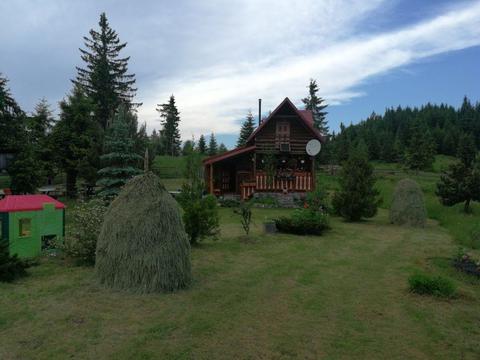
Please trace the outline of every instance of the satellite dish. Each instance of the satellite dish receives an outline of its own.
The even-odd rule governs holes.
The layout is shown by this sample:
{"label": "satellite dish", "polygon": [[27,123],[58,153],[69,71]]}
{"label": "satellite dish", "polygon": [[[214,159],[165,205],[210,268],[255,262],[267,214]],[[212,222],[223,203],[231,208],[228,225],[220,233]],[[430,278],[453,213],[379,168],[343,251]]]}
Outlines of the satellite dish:
{"label": "satellite dish", "polygon": [[311,156],[315,156],[320,152],[321,148],[321,144],[319,140],[315,139],[311,139],[307,144],[306,146],[306,150],[307,154]]}

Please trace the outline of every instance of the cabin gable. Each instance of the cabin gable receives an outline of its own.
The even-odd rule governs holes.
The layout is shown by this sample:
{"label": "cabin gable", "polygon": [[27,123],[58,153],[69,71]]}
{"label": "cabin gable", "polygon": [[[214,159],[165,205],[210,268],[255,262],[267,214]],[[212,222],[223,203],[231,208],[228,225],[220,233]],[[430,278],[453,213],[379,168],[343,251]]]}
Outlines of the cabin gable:
{"label": "cabin gable", "polygon": [[314,138],[319,138],[319,134],[314,132],[312,127],[308,126],[308,122],[287,98],[259,127],[249,140],[249,144],[256,146],[256,153],[289,153],[297,155],[304,155],[306,152],[306,145],[308,141]]}

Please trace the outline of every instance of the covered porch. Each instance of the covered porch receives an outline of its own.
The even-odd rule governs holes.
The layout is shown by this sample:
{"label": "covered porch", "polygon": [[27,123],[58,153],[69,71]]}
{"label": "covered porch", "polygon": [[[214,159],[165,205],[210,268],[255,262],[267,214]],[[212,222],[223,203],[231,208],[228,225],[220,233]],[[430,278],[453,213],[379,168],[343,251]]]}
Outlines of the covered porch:
{"label": "covered porch", "polygon": [[256,192],[281,192],[285,193],[313,191],[315,183],[314,159],[308,156],[278,153],[274,154],[256,153],[254,145],[237,149],[209,159],[204,163],[207,188],[208,192],[217,196],[237,195],[242,199],[248,199]]}

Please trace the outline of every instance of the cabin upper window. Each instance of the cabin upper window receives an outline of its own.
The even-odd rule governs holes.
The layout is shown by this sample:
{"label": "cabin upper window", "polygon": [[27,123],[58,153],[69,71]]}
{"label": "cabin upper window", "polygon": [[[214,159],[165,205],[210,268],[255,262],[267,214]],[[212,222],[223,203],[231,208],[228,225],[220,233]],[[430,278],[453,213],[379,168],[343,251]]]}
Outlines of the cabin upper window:
{"label": "cabin upper window", "polygon": [[31,235],[31,219],[27,218],[23,218],[19,220],[19,236],[22,237],[27,237]]}
{"label": "cabin upper window", "polygon": [[276,132],[277,138],[279,142],[289,142],[290,136],[290,123],[287,121],[278,121],[277,124],[276,128]]}

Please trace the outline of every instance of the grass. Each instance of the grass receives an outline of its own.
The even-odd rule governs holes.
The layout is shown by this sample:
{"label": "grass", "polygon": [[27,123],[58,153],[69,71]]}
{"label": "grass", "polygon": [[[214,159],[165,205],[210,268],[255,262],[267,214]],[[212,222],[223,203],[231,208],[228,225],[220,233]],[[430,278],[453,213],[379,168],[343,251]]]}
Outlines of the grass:
{"label": "grass", "polygon": [[152,171],[156,174],[163,179],[170,179],[181,178],[184,176],[186,163],[186,158],[182,156],[177,157],[167,156],[156,156],[153,162],[152,167]]}
{"label": "grass", "polygon": [[[455,247],[449,234],[431,220],[423,230],[388,225],[386,210],[382,210],[373,220],[357,223],[346,223],[336,218],[332,219],[332,229],[323,236],[262,235],[261,222],[290,212],[283,209],[255,209],[251,240],[245,243],[238,215],[234,215],[232,209],[221,209],[221,236],[218,242],[207,241],[192,251],[194,283],[191,289],[172,294],[140,296],[106,290],[96,286],[92,269],[66,266],[58,260],[44,260],[41,266],[30,269],[32,276],[13,284],[0,284],[0,358],[61,359],[68,357],[114,359],[201,359],[250,358],[407,359],[475,359],[480,357],[478,342],[480,336],[478,304],[480,300],[480,282],[453,270],[446,257],[455,252]],[[449,278],[458,287],[459,297],[453,301],[415,295],[409,292],[407,278],[418,270]]]}
{"label": "grass", "polygon": [[[384,171],[376,173],[377,179],[376,186],[380,193],[381,202],[380,207],[384,209],[389,209],[392,199],[393,191],[399,180],[406,178],[410,178],[416,181],[420,185],[425,196],[428,217],[438,221],[443,227],[447,229],[457,242],[460,245],[476,249],[480,249],[480,241],[472,239],[472,231],[479,225],[480,204],[474,201],[471,206],[473,214],[466,214],[462,212],[463,204],[458,204],[452,207],[443,206],[435,194],[436,184],[440,178],[440,174],[434,171],[417,173],[401,171],[401,168],[397,168],[398,171],[392,172]],[[319,176],[319,182],[331,192],[338,188],[338,180],[337,176],[332,176],[322,173]],[[445,168],[455,159],[445,156],[437,156],[432,168],[438,171]],[[373,162],[374,166],[378,169],[393,169],[399,164],[388,164]]]}

